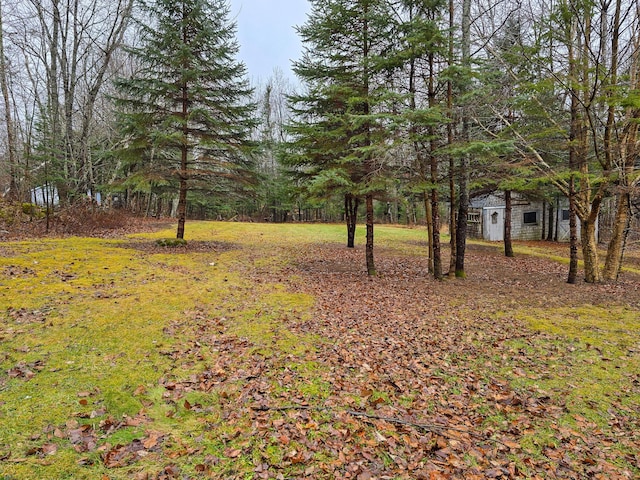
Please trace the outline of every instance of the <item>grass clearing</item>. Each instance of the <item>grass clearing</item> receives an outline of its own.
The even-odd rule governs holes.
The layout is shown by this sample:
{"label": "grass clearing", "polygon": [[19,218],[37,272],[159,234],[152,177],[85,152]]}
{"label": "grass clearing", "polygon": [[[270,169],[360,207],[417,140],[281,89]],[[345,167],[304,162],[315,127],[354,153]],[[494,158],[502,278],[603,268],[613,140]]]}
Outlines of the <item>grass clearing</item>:
{"label": "grass clearing", "polygon": [[[202,361],[215,359],[215,352],[207,351],[191,362],[184,356],[176,363],[170,353],[193,340],[192,324],[178,331],[171,325],[180,324],[196,310],[204,317],[226,314],[234,320],[229,327],[229,335],[245,337],[259,349],[295,354],[312,347],[313,343],[297,337],[287,330],[281,318],[292,311],[303,313],[313,304],[311,299],[299,294],[289,294],[277,286],[253,285],[228,267],[242,260],[238,251],[186,254],[178,253],[180,247],[167,248],[165,253],[148,254],[123,246],[121,241],[96,239],[69,238],[11,243],[12,256],[2,258],[0,266],[6,273],[0,285],[0,310],[4,312],[0,330],[2,345],[0,360],[0,451],[11,458],[0,465],[0,472],[9,478],[96,478],[106,474],[111,478],[130,478],[132,469],[108,469],[96,462],[90,467],[76,463],[79,457],[68,441],[65,425],[72,419],[97,425],[106,418],[134,418],[142,412],[151,417],[137,428],[124,427],[111,434],[103,434],[100,443],[114,445],[128,442],[156,428],[171,433],[172,438],[182,441],[204,427],[186,413],[163,402],[163,390],[157,386],[162,377],[180,378],[202,370]],[[210,238],[211,224],[193,224],[190,231],[194,238]],[[135,237],[137,241],[143,242],[169,236],[170,231]],[[55,455],[44,454],[41,447],[52,442],[61,444]],[[190,396],[186,398],[191,404],[207,405],[207,399]],[[243,232],[230,232],[227,236],[235,241],[246,237]],[[136,462],[135,470],[155,464],[153,460]],[[60,430],[59,438],[51,433]],[[146,394],[136,393],[142,387]]]}
{"label": "grass clearing", "polygon": [[[400,445],[406,438],[390,425],[364,425],[323,410],[266,410],[273,405],[370,409],[374,412],[419,409],[420,415],[438,415],[446,401],[457,402],[468,393],[468,377],[461,377],[454,366],[472,362],[481,382],[496,374],[518,391],[549,395],[567,411],[521,432],[521,446],[537,462],[561,444],[557,428],[580,432],[597,428],[618,435],[611,422],[639,423],[640,317],[635,306],[616,303],[538,308],[516,298],[492,315],[530,328],[522,337],[494,340],[478,331],[463,335],[464,341],[484,352],[480,359],[452,353],[427,376],[437,387],[404,389],[413,378],[395,378],[368,359],[365,367],[340,342],[358,327],[353,323],[331,342],[314,329],[311,316],[319,297],[293,289],[307,274],[296,270],[296,262],[322,244],[344,244],[345,230],[343,225],[188,223],[188,246],[159,246],[155,240],[172,237],[173,229],[117,240],[75,238],[14,242],[2,246],[0,295],[0,479],[89,479],[170,478],[171,468],[190,478],[258,478],[262,465],[276,465],[285,478],[299,476],[312,466],[320,479],[320,468],[347,468],[334,448],[310,450],[309,443],[330,444],[337,437],[348,443],[349,456],[361,448],[379,448],[380,432]],[[454,289],[458,294],[434,300],[433,319],[453,323],[450,334],[473,325],[484,314],[468,301],[475,294],[472,279],[434,284],[433,289]],[[399,256],[403,262],[421,262],[427,251],[425,230],[381,225],[376,228],[376,244],[381,256]],[[320,350],[337,352],[363,387],[345,393],[346,405],[338,405],[337,391],[349,380],[332,379],[333,370],[342,367],[318,356]],[[519,417],[508,411],[495,411],[474,393],[477,410],[491,429],[508,430]],[[386,469],[395,469],[404,453],[391,449],[370,454]],[[615,442],[621,468],[640,474],[630,458],[637,453]],[[390,310],[410,314],[421,306],[418,300]],[[483,466],[475,451],[465,457],[474,469]],[[364,248],[364,227],[358,227],[356,253]],[[393,344],[402,355],[406,341]],[[441,439],[430,438],[427,445],[443,444]],[[330,295],[340,295],[328,279]],[[533,467],[518,456],[522,469]],[[489,351],[487,341],[502,350]],[[295,438],[303,433],[309,445]],[[386,308],[383,301],[372,310]]]}
{"label": "grass clearing", "polygon": [[[532,329],[554,335],[564,340],[546,341],[535,345],[535,350],[528,355],[542,360],[547,373],[539,368],[527,371],[515,382],[524,386],[535,385],[565,400],[571,416],[579,415],[605,428],[613,415],[635,415],[640,409],[640,390],[638,386],[640,367],[640,317],[637,311],[627,306],[602,306],[584,305],[580,307],[537,310],[518,314],[517,318],[527,323]],[[534,381],[527,376],[536,376]]]}

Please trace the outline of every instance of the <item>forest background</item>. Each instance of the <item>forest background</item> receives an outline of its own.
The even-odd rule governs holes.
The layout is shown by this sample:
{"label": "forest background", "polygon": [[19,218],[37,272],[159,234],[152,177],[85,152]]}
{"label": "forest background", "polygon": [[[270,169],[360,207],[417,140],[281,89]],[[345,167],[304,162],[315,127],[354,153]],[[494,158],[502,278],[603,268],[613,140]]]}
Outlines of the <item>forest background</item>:
{"label": "forest background", "polygon": [[[299,84],[280,74],[251,86],[241,63],[228,7],[224,0],[0,1],[0,84],[2,92],[2,223],[0,310],[0,478],[357,478],[636,478],[639,473],[639,254],[629,247],[637,240],[640,10],[634,1],[523,1],[312,0],[308,20],[296,29],[306,49],[293,65]],[[504,253],[494,244],[466,241],[471,199],[500,191],[508,209],[511,196],[542,200],[557,219],[559,201],[569,202],[570,245],[541,241],[511,245],[506,221]],[[115,229],[131,214],[138,215],[125,231]],[[195,218],[270,222],[196,222]],[[386,223],[425,224],[427,228],[404,228]],[[580,255],[586,282],[577,282]]]}
{"label": "forest background", "polygon": [[[294,84],[281,73],[251,87],[244,66],[235,59],[238,49],[228,5],[223,1],[142,2],[32,1],[1,3],[0,74],[3,102],[3,180],[6,200],[42,204],[43,209],[22,205],[22,210],[45,216],[48,229],[57,208],[89,200],[150,216],[178,216],[178,237],[183,237],[185,218],[244,219],[276,221],[346,221],[350,246],[358,219],[366,220],[366,259],[368,274],[375,274],[373,225],[377,221],[425,222],[428,226],[430,271],[437,279],[448,273],[463,276],[469,200],[483,193],[503,191],[508,206],[512,191],[545,200],[552,209],[559,197],[569,200],[571,231],[569,282],[576,282],[580,249],[587,283],[617,279],[637,209],[638,79],[639,12],[634,1],[506,2],[389,0],[313,0],[307,21],[296,28],[305,50],[292,66],[300,84]],[[440,234],[443,223],[451,234],[449,261],[442,260]],[[596,244],[608,242],[602,269]],[[505,225],[506,254],[510,254],[509,225]]]}

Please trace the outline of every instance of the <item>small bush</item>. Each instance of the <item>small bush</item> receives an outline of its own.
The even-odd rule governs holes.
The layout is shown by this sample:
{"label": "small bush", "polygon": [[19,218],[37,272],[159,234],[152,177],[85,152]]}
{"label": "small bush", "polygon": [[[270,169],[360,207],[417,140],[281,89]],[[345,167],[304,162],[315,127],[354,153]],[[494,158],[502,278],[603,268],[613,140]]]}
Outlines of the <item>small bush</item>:
{"label": "small bush", "polygon": [[31,203],[22,203],[21,206],[22,213],[31,217],[39,218],[43,218],[45,215],[44,211],[38,205]]}
{"label": "small bush", "polygon": [[33,220],[39,220],[45,217],[44,211],[38,206],[34,204],[25,202],[23,203],[14,203],[0,202],[0,229],[13,229],[17,226],[28,224],[30,229],[33,229]]}

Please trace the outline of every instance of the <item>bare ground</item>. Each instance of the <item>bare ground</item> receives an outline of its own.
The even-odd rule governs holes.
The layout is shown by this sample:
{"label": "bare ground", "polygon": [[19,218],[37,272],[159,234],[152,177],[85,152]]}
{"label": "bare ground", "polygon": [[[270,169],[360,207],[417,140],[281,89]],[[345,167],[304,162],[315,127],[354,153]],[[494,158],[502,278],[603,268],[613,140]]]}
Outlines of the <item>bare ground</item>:
{"label": "bare ground", "polygon": [[[625,391],[610,400],[605,429],[573,412],[562,394],[576,386],[568,384],[551,393],[537,387],[534,380],[559,375],[576,362],[577,352],[591,347],[569,339],[533,331],[509,313],[514,311],[589,305],[619,305],[640,310],[640,278],[627,273],[616,285],[566,285],[566,266],[535,257],[504,258],[496,248],[470,245],[467,258],[468,278],[438,282],[428,278],[423,261],[417,257],[399,257],[379,249],[377,257],[378,278],[368,278],[363,270],[364,252],[333,245],[317,245],[303,257],[298,257],[291,267],[268,276],[270,281],[287,283],[290,289],[311,294],[317,299],[313,314],[288,327],[328,339],[320,345],[314,359],[323,365],[319,372],[331,391],[321,405],[308,404],[303,395],[274,399],[262,382],[244,388],[256,395],[253,415],[257,424],[269,426],[298,441],[298,449],[284,460],[287,465],[299,463],[312,465],[303,476],[314,478],[465,478],[637,478],[640,473],[640,416],[637,405],[628,405]],[[629,394],[639,394],[640,372],[629,372]],[[511,380],[520,376],[533,380],[528,387],[513,389]],[[326,432],[311,440],[301,423]],[[274,471],[264,464],[258,478],[276,478]],[[274,419],[274,412],[288,411],[284,419]],[[640,355],[638,350],[629,349],[628,357]],[[264,280],[265,270],[252,273]],[[311,462],[311,458],[326,458],[324,462]],[[288,381],[279,374],[275,374],[279,382]]]}

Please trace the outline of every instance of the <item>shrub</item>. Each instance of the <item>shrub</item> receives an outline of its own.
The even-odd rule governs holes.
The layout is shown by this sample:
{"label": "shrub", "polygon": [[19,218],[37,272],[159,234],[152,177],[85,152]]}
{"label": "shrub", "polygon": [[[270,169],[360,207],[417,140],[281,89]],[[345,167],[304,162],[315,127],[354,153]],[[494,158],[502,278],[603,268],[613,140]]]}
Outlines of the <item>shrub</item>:
{"label": "shrub", "polygon": [[21,209],[23,214],[31,217],[40,218],[44,218],[45,214],[41,207],[35,204],[31,203],[25,203],[27,202],[21,204]]}

